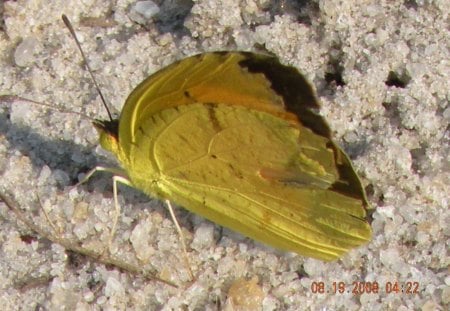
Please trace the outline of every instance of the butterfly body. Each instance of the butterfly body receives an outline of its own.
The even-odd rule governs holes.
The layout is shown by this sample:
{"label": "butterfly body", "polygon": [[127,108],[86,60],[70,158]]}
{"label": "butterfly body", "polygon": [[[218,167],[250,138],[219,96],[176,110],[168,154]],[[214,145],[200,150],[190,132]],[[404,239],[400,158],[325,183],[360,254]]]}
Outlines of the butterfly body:
{"label": "butterfly body", "polygon": [[118,122],[99,122],[101,146],[117,155],[133,186],[151,196],[172,201],[214,222],[272,246],[324,260],[332,260],[340,257],[350,249],[365,243],[370,239],[371,230],[366,218],[367,201],[360,182],[347,156],[330,138],[330,131],[325,121],[311,109],[319,108],[310,86],[294,68],[281,65],[274,57],[249,53],[233,52],[203,53],[187,58],[169,66],[146,79],[130,94]]}

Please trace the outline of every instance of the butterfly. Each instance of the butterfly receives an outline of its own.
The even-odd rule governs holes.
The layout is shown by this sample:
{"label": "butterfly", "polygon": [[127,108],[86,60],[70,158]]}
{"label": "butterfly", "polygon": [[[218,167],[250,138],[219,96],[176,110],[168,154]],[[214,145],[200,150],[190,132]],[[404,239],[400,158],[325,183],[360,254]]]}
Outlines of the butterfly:
{"label": "butterfly", "polygon": [[195,55],[176,62],[149,76],[131,92],[118,119],[93,122],[99,133],[101,146],[115,155],[122,166],[117,170],[120,181],[141,190],[149,196],[173,202],[218,224],[273,247],[326,261],[338,259],[351,249],[367,243],[371,238],[371,228],[367,220],[367,212],[370,208],[361,182],[348,156],[332,139],[330,127],[317,112],[320,106],[309,83],[296,68],[284,65],[275,57],[256,53],[232,51],[228,52],[211,52]]}

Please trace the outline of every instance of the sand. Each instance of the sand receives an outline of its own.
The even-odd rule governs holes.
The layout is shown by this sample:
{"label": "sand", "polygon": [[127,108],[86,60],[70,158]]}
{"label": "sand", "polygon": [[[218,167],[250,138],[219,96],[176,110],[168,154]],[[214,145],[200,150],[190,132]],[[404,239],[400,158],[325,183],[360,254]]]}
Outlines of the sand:
{"label": "sand", "polygon": [[238,294],[253,300],[247,309],[282,310],[446,310],[450,305],[449,248],[449,170],[450,70],[448,1],[267,1],[263,0],[179,1],[23,1],[3,2],[0,37],[0,95],[17,95],[101,119],[106,115],[73,41],[60,19],[63,12],[71,19],[106,99],[118,113],[128,94],[145,77],[178,59],[201,52],[220,50],[241,50],[273,53],[284,63],[298,68],[314,85],[322,105],[321,113],[330,123],[336,140],[349,154],[368,192],[369,201],[376,211],[373,215],[373,239],[369,244],[354,250],[336,262],[326,263],[273,249],[218,226],[179,207],[174,209],[185,236],[195,280],[190,281],[176,229],[163,203],[125,186],[119,186],[119,200],[122,209],[115,238],[111,247],[111,255],[122,263],[139,267],[174,282],[177,288],[66,250],[68,246],[84,248],[99,252],[107,247],[114,214],[111,173],[99,173],[83,185],[72,187],[95,165],[116,166],[115,158],[98,147],[97,134],[88,118],[20,101],[0,104],[0,191],[9,194],[27,216],[53,239],[69,242],[64,247],[30,230],[0,202],[0,304],[3,310],[232,310],[231,299],[236,303]]}

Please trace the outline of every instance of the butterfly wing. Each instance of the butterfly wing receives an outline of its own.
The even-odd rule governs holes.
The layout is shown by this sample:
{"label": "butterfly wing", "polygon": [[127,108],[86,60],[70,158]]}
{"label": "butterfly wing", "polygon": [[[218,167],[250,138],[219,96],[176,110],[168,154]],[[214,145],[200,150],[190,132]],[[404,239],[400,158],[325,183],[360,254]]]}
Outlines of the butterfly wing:
{"label": "butterfly wing", "polygon": [[[170,65],[150,76],[134,89],[122,109],[119,133],[122,146],[127,149],[133,141],[140,124],[159,111],[169,108],[198,102],[205,103],[218,103],[234,106],[238,105],[262,111],[266,111],[284,118],[295,120],[296,116],[286,111],[284,93],[288,94],[283,90],[291,88],[295,84],[295,95],[289,101],[295,101],[298,107],[318,107],[311,88],[304,78],[294,68],[281,65],[276,58],[264,55],[242,52],[214,52],[192,56]],[[274,84],[265,74],[276,75],[280,85],[278,91],[273,88]]]}
{"label": "butterfly wing", "polygon": [[365,220],[363,201],[329,190],[339,180],[339,173],[336,167],[333,149],[328,147],[328,140],[306,128],[294,126],[288,121],[268,113],[254,110],[245,107],[198,103],[166,109],[154,115],[142,125],[135,138],[137,143],[131,150],[129,174],[135,186],[150,195],[169,199],[193,212],[240,233],[273,246],[324,260],[335,260],[351,248],[367,242],[371,234],[370,227]]}

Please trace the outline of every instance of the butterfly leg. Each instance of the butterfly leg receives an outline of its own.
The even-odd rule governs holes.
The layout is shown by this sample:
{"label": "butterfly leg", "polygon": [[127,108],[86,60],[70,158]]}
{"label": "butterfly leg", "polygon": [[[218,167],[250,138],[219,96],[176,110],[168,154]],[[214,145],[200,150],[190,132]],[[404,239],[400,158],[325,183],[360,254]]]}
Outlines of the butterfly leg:
{"label": "butterfly leg", "polygon": [[[132,187],[131,181],[127,178],[126,174],[123,170],[116,168],[106,167],[100,166],[96,166],[85,175],[77,184],[78,185],[83,183],[90,179],[96,172],[109,172],[114,174],[113,179],[113,192],[115,209],[115,213],[114,217],[113,224],[110,235],[108,245],[108,249],[111,249],[112,242],[116,231],[117,227],[118,220],[121,212],[120,207],[118,200],[118,196],[117,185],[119,183]],[[187,249],[184,236],[174,213],[173,208],[169,200],[165,200],[168,207],[169,211],[177,230],[180,237],[184,255],[186,263],[191,279],[195,279],[194,278],[190,263],[188,258]]]}
{"label": "butterfly leg", "polygon": [[123,176],[118,175],[114,175],[113,178],[113,192],[114,200],[115,212],[112,229],[111,230],[108,245],[109,249],[111,249],[112,241],[114,237],[117,227],[118,220],[120,216],[121,212],[120,206],[118,200],[118,191],[117,184],[120,183],[130,187],[133,187],[130,180],[127,178]]}
{"label": "butterfly leg", "polygon": [[120,214],[120,207],[117,194],[118,194],[117,187],[117,183],[121,183],[128,186],[132,187],[130,180],[126,177],[126,173],[122,170],[118,168],[105,167],[101,166],[96,166],[85,175],[75,186],[77,186],[84,183],[92,177],[95,173],[100,172],[108,172],[113,174],[113,191],[114,201],[115,213],[113,221],[113,224],[108,241],[108,249],[111,250],[112,243],[116,230],[118,221]]}
{"label": "butterfly leg", "polygon": [[188,256],[187,249],[185,242],[185,238],[183,234],[180,226],[177,220],[170,201],[166,199],[165,202],[167,204],[169,212],[177,230],[178,234],[179,234],[182,246],[186,264],[187,267],[192,281],[193,279],[194,281],[194,276],[191,267]]}
{"label": "butterfly leg", "polygon": [[87,173],[74,187],[76,187],[88,181],[95,173],[100,172],[107,172],[111,173],[115,176],[121,176],[125,178],[126,174],[122,169],[118,168],[100,166],[96,166]]}

